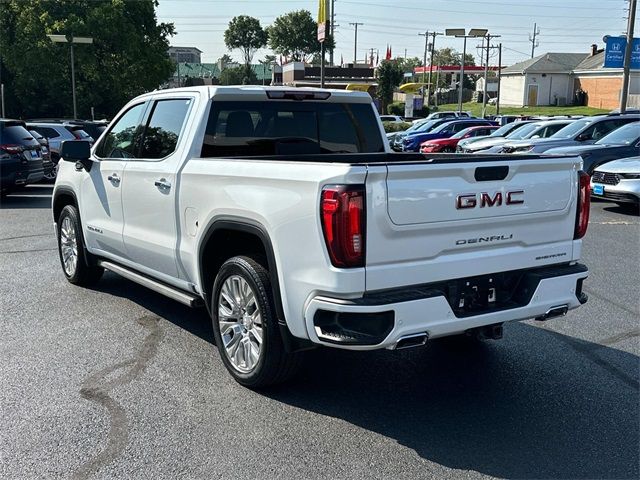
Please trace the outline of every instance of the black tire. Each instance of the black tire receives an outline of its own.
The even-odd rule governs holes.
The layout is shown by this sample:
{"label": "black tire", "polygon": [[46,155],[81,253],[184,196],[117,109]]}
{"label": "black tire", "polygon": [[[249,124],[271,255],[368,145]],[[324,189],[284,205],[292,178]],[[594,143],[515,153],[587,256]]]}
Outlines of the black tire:
{"label": "black tire", "polygon": [[[90,286],[95,284],[103,275],[104,269],[93,264],[94,260],[90,253],[86,252],[79,214],[77,208],[71,204],[64,207],[59,216],[57,224],[57,236],[59,256],[63,272],[68,281],[74,285],[85,286]],[[66,269],[63,254],[63,225],[65,225],[65,219],[67,219],[74,230],[76,246],[76,258],[75,267],[71,270]]]}
{"label": "black tire", "polygon": [[[303,352],[286,352],[281,336],[275,311],[273,293],[271,286],[269,273],[261,263],[266,263],[260,259],[247,256],[237,256],[229,259],[221,267],[214,281],[211,308],[213,329],[215,341],[221,358],[226,368],[236,381],[242,385],[251,388],[256,389],[285,382],[294,376],[299,370],[302,364]],[[250,371],[244,372],[235,366],[230,359],[223,341],[218,317],[219,313],[218,307],[223,285],[229,278],[238,276],[251,287],[257,306],[260,310],[262,339],[258,360]]]}

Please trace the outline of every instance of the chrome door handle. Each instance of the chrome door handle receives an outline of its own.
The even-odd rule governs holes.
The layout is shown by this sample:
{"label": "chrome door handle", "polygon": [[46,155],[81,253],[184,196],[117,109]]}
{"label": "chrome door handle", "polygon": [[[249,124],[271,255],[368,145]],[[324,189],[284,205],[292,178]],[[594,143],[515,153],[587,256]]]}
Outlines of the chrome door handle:
{"label": "chrome door handle", "polygon": [[162,178],[160,179],[155,181],[154,184],[157,188],[161,189],[165,189],[167,190],[171,188],[171,183],[164,178]]}
{"label": "chrome door handle", "polygon": [[108,180],[113,183],[118,184],[120,183],[120,178],[115,172],[107,177]]}

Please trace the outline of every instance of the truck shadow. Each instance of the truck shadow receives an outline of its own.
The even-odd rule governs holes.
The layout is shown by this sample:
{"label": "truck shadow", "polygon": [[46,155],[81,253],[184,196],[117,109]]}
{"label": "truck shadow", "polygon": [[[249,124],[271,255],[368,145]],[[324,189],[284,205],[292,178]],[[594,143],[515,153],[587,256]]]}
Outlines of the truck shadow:
{"label": "truck shadow", "polygon": [[422,458],[455,469],[469,470],[503,478],[637,478],[640,472],[638,453],[640,429],[638,417],[638,356],[524,324],[512,324],[505,328],[508,338],[498,342],[465,346],[447,339],[431,342],[428,348],[413,351],[364,353],[327,350],[314,351],[305,374],[297,383],[266,393],[269,397],[302,409],[336,418],[393,439],[416,452]]}
{"label": "truck shadow", "polygon": [[[266,397],[307,411],[333,417],[392,439],[416,452],[420,457],[450,468],[475,471],[500,478],[638,478],[640,472],[638,449],[640,445],[638,357],[617,349],[563,335],[544,328],[520,323],[505,326],[505,338],[499,342],[467,343],[446,339],[429,342],[427,347],[402,351],[353,352],[330,349],[320,349],[309,352],[306,367],[298,379],[289,384],[263,391]],[[98,286],[100,291],[127,298],[181,328],[213,344],[210,320],[204,309],[192,310],[108,272]],[[625,336],[617,336],[614,341],[623,341],[640,335],[637,329]]]}

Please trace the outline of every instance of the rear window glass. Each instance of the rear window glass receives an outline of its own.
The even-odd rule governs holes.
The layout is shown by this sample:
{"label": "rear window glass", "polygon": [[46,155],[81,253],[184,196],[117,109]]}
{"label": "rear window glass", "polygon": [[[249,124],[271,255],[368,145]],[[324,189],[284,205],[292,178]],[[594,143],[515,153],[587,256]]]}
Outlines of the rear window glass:
{"label": "rear window glass", "polygon": [[33,129],[45,137],[49,139],[56,138],[60,136],[60,135],[55,129],[47,127],[42,127],[38,126],[36,127],[32,127]]}
{"label": "rear window glass", "polygon": [[12,125],[0,124],[0,143],[5,144],[13,144],[27,146],[34,146],[39,144],[27,130],[22,125]]}
{"label": "rear window glass", "polygon": [[65,126],[66,129],[73,134],[76,139],[84,139],[91,138],[89,134],[82,129],[82,127]]}
{"label": "rear window glass", "polygon": [[272,155],[328,153],[371,153],[384,151],[383,139],[379,129],[376,116],[370,104],[354,104],[276,101],[246,102],[234,102],[216,101],[212,105],[202,150],[202,157]]}

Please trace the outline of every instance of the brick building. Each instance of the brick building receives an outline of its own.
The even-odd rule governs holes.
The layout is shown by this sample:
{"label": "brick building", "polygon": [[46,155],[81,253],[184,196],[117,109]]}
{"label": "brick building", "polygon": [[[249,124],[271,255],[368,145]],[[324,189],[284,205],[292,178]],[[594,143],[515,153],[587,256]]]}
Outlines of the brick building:
{"label": "brick building", "polygon": [[[585,59],[573,70],[574,86],[574,91],[581,90],[586,93],[586,104],[591,107],[606,109],[614,109],[619,107],[622,84],[622,69],[603,68],[604,52],[594,50],[593,54]],[[628,107],[640,108],[640,71],[631,71],[630,78]]]}

